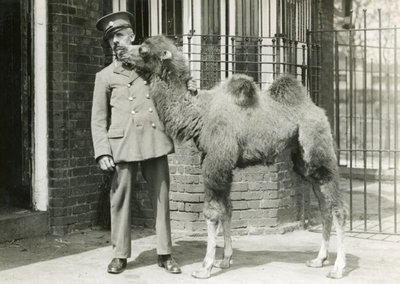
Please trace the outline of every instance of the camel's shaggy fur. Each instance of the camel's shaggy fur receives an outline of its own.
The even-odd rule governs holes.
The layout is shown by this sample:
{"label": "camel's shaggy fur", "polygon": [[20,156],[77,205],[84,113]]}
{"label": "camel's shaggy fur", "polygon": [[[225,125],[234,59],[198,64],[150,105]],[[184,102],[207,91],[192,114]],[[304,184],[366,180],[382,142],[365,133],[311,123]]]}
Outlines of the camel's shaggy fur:
{"label": "camel's shaggy fur", "polygon": [[[313,103],[300,83],[290,76],[282,76],[275,81],[268,90],[261,92],[251,78],[245,75],[234,75],[209,91],[199,91],[198,96],[188,96],[186,84],[190,77],[187,62],[171,41],[160,35],[148,39],[140,46],[122,47],[118,53],[119,59],[151,77],[150,93],[167,133],[179,141],[193,139],[203,155],[202,172],[204,178],[205,194],[204,214],[207,221],[208,235],[207,253],[203,263],[203,268],[192,275],[198,278],[209,278],[212,266],[229,267],[232,251],[230,228],[232,209],[230,197],[230,186],[233,168],[257,164],[272,164],[277,156],[286,148],[291,150],[295,171],[314,184],[314,191],[319,201],[324,225],[322,245],[318,257],[306,263],[312,267],[322,267],[328,256],[328,243],[333,220],[338,236],[338,253],[334,268],[328,276],[334,278],[342,277],[345,261],[343,242],[343,227],[345,220],[345,212],[342,192],[339,190],[337,162],[329,123],[323,110]],[[224,257],[219,263],[215,262],[215,249],[218,224],[222,225],[225,238]]]}

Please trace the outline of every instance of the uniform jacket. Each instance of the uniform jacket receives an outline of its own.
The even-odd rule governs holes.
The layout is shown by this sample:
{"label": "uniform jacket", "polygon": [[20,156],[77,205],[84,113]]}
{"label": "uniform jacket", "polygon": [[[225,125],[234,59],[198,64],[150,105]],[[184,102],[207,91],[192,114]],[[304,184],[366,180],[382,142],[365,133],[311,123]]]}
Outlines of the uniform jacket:
{"label": "uniform jacket", "polygon": [[115,162],[126,162],[139,161],[162,156],[174,152],[174,147],[172,141],[164,132],[164,127],[159,118],[149,93],[149,87],[146,79],[138,75],[135,71],[127,69],[118,61],[115,61],[96,74],[95,86],[93,95],[92,116],[91,123],[95,157],[96,159],[103,155],[108,155],[112,156]]}

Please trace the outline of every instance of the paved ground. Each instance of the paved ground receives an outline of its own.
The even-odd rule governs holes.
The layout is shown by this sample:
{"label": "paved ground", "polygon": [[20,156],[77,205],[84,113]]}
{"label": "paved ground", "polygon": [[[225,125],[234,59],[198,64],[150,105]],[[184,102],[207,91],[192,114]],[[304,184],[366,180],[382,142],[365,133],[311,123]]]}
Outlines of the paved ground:
{"label": "paved ground", "polygon": [[[190,277],[191,272],[199,268],[206,249],[206,237],[191,237],[174,234],[174,256],[182,266],[183,271],[182,275],[172,275],[165,272],[155,264],[156,254],[154,247],[155,238],[152,230],[136,229],[132,231],[133,254],[126,271],[119,275],[106,274],[106,266],[112,257],[109,242],[109,232],[100,230],[87,230],[63,237],[47,236],[49,237],[14,241],[0,244],[0,283],[138,283],[142,284],[163,283],[186,284],[197,283],[239,284],[252,283],[286,283],[306,284],[319,283],[364,283],[400,283],[400,237],[383,240],[364,239],[371,236],[359,234],[347,238],[348,266],[345,278],[338,280],[332,280],[325,277],[332,265],[318,269],[309,268],[304,265],[305,261],[315,256],[319,247],[320,233],[305,231],[296,231],[282,235],[248,236],[234,237],[234,255],[232,267],[228,270],[213,269],[211,279],[201,280]],[[335,259],[335,237],[333,237],[331,259]],[[222,245],[222,238],[219,238],[219,245]],[[217,256],[221,255],[220,247]]]}

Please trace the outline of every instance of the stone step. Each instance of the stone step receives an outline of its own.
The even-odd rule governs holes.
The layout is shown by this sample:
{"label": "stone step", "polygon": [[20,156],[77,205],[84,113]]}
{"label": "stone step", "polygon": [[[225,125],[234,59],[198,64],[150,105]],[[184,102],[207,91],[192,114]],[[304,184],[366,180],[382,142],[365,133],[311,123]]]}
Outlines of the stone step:
{"label": "stone step", "polygon": [[31,237],[40,236],[44,236],[49,232],[48,219],[48,212],[34,211],[22,209],[19,210],[15,209],[13,210],[6,210],[8,211],[1,210],[0,219],[0,243],[2,242],[9,241]]}

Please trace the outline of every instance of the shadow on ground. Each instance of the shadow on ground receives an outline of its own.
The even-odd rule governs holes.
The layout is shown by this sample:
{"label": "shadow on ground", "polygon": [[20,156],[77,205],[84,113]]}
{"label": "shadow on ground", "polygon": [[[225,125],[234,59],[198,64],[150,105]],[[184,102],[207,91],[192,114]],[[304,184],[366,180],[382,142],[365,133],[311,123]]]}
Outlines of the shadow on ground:
{"label": "shadow on ground", "polygon": [[[31,264],[38,262],[50,260],[62,257],[85,252],[103,247],[110,246],[110,230],[95,229],[93,230],[86,230],[63,236],[48,235],[43,237],[39,237],[15,240],[7,242],[0,243],[0,271]],[[153,235],[154,231],[150,229],[136,228],[132,232],[132,240],[134,240],[148,236]]]}
{"label": "shadow on ground", "polygon": [[[318,252],[312,251],[281,251],[261,250],[257,251],[251,250],[246,251],[234,248],[233,253],[233,262],[231,268],[223,270],[219,269],[212,272],[213,277],[224,273],[230,271],[247,267],[250,268],[263,265],[274,262],[305,264],[307,260],[315,258]],[[173,249],[174,253],[174,257],[178,262],[182,266],[198,263],[200,269],[205,253],[207,244],[206,241],[192,240],[181,240],[176,243]],[[128,270],[156,264],[156,249],[141,252],[136,259],[130,261],[127,266]],[[356,256],[351,254],[347,254],[347,264],[345,276],[349,274],[353,271],[359,268],[359,258]],[[328,266],[333,266],[336,257],[336,253],[329,253],[330,264]],[[219,247],[217,249],[216,259],[220,259],[223,252],[223,248]],[[257,244],[253,244],[255,247]]]}

